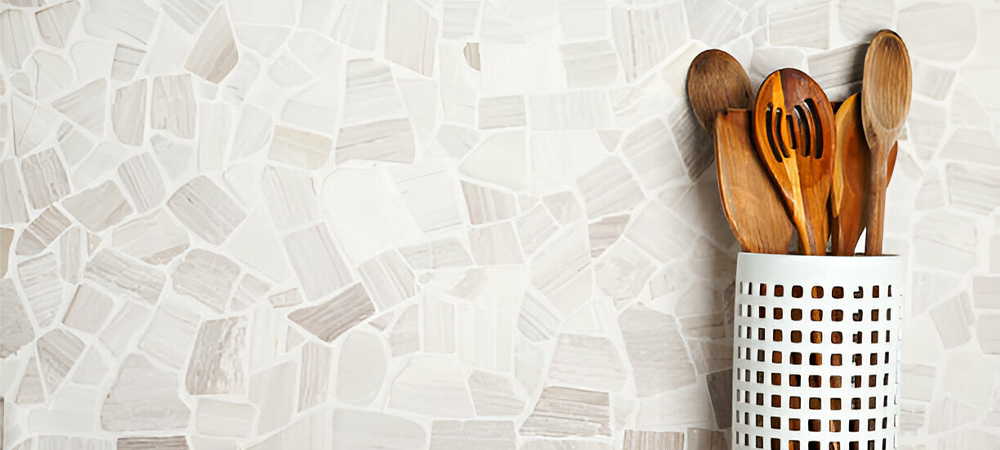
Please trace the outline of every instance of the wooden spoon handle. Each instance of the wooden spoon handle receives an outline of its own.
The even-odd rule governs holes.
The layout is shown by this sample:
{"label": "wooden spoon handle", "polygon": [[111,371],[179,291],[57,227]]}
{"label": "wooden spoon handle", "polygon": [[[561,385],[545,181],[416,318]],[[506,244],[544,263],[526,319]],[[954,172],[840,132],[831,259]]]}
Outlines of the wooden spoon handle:
{"label": "wooden spoon handle", "polygon": [[[866,255],[873,256],[882,256],[883,232],[887,178],[887,155],[879,152],[874,152],[870,174],[870,194],[867,206],[867,214]],[[880,142],[876,145],[885,145]]]}

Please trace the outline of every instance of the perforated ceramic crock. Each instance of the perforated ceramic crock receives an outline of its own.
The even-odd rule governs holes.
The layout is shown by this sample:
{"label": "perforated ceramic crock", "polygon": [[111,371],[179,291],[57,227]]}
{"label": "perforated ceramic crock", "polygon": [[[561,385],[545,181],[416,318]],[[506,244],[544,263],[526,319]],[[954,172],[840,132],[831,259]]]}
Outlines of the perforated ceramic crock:
{"label": "perforated ceramic crock", "polygon": [[861,257],[805,256],[741,253],[738,258],[734,329],[734,449],[829,450],[896,450],[897,442],[901,315],[902,260],[897,256]]}

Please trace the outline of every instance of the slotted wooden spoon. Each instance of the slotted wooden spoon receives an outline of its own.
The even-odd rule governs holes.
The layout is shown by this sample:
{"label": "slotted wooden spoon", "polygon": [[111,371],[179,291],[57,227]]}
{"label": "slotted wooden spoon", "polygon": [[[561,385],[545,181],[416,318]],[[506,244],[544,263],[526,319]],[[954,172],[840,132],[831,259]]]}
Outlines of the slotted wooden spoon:
{"label": "slotted wooden spoon", "polygon": [[[837,139],[837,147],[832,185],[830,208],[830,229],[832,254],[840,256],[854,255],[855,248],[866,223],[865,201],[869,191],[870,151],[864,136],[864,132],[861,120],[860,93],[856,93],[844,101],[836,111],[835,116]],[[887,180],[891,179],[898,147],[894,144],[889,156]]]}
{"label": "slotted wooden spoon", "polygon": [[904,123],[909,110],[912,85],[912,73],[907,49],[899,36],[890,30],[881,30],[872,40],[866,54],[861,95],[862,121],[866,139],[871,152],[870,186],[867,216],[866,255],[882,255],[882,249],[888,157],[891,147]]}
{"label": "slotted wooden spoon", "polygon": [[764,81],[758,94],[753,111],[753,137],[760,157],[781,193],[800,236],[803,253],[810,255],[826,255],[829,220],[827,210],[836,146],[834,127],[834,116],[829,100],[817,83],[804,73],[796,69],[782,69],[769,75]]}
{"label": "slotted wooden spoon", "polygon": [[698,54],[689,67],[687,82],[688,97],[693,111],[707,131],[714,137],[719,188],[724,211],[734,234],[745,252],[782,254],[787,253],[794,229],[777,194],[771,187],[769,177],[756,155],[750,135],[748,110],[752,105],[751,85],[746,71],[733,57],[724,51],[713,49]]}

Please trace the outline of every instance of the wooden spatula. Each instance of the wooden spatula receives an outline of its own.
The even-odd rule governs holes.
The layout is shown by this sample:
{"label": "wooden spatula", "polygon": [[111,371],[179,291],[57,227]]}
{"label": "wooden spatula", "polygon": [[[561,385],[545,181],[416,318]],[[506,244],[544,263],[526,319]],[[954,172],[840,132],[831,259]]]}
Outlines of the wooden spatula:
{"label": "wooden spatula", "polygon": [[[788,250],[793,228],[778,196],[771,187],[769,178],[756,156],[750,136],[748,110],[752,105],[752,91],[747,73],[735,58],[722,50],[712,49],[698,54],[689,67],[687,82],[687,92],[692,109],[704,127],[714,138],[720,194],[724,210],[732,230],[744,252],[783,254]],[[731,108],[738,109],[731,113],[725,113]]]}
{"label": "wooden spatula", "polygon": [[793,235],[793,227],[780,197],[773,187],[766,168],[757,156],[751,136],[750,112],[745,109],[732,109],[719,113],[715,122],[715,149],[719,188],[725,213],[732,230],[744,251],[759,253],[786,254]]}
{"label": "wooden spatula", "polygon": [[865,59],[861,96],[862,121],[866,139],[871,152],[870,185],[867,215],[866,255],[882,255],[882,246],[888,164],[890,149],[904,123],[909,110],[912,86],[912,73],[907,49],[899,36],[890,30],[882,30],[875,35],[870,44]]}
{"label": "wooden spatula", "polygon": [[828,238],[828,224],[827,203],[831,187],[833,163],[836,147],[833,112],[829,101],[820,86],[806,74],[796,69],[782,69],[771,74],[765,79],[758,94],[753,111],[753,135],[759,155],[780,190],[800,236],[804,253],[811,255],[825,255]]}
{"label": "wooden spatula", "polygon": [[[858,241],[866,223],[866,215],[865,202],[869,191],[870,151],[864,136],[864,132],[861,120],[860,94],[856,93],[843,102],[836,111],[835,116],[837,139],[837,148],[835,161],[830,204],[830,217],[831,247],[833,255],[846,256],[853,255]],[[894,144],[889,156],[887,179],[891,179],[898,147]]]}

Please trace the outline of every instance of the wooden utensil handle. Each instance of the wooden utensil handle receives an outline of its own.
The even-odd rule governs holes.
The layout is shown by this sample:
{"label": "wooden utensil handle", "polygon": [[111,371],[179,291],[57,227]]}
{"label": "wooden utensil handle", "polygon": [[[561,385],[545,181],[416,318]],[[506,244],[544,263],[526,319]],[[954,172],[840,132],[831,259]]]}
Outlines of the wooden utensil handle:
{"label": "wooden utensil handle", "polygon": [[886,167],[888,158],[881,153],[876,153],[873,157],[872,166],[870,173],[870,194],[867,206],[866,256],[882,256],[883,232],[887,178]]}

